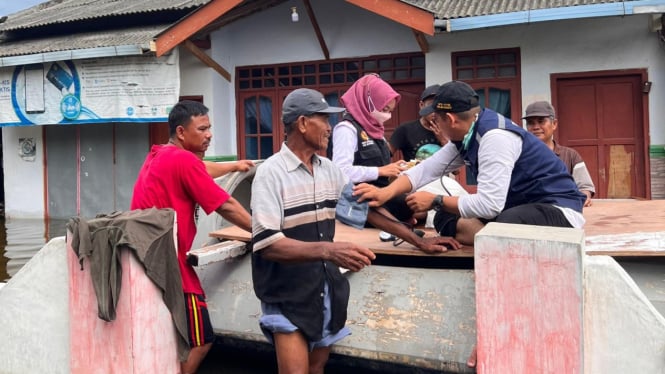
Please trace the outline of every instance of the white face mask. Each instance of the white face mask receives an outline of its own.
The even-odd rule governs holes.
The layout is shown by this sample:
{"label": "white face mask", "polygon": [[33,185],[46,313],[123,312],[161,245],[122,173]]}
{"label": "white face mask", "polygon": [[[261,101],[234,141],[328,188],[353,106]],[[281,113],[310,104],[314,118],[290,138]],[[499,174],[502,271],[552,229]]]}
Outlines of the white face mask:
{"label": "white face mask", "polygon": [[387,121],[391,119],[391,113],[389,112],[382,112],[375,110],[369,113],[379,124],[383,124]]}

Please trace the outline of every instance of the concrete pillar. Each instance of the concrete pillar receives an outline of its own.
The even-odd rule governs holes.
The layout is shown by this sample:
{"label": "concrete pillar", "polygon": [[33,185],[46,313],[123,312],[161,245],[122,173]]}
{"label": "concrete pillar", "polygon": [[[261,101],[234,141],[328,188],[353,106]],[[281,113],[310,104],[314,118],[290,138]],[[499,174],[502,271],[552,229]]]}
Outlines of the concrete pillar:
{"label": "concrete pillar", "polygon": [[583,249],[584,237],[583,230],[547,227],[491,223],[477,234],[475,241],[475,254],[478,373],[583,373],[583,295],[582,291],[583,271]]}
{"label": "concrete pillar", "polygon": [[665,319],[655,308],[624,269],[610,256],[590,256],[585,262],[585,283],[584,332],[585,372],[609,374],[665,373]]}
{"label": "concrete pillar", "polygon": [[97,317],[97,302],[90,275],[90,266],[87,260],[83,261],[85,270],[81,271],[77,257],[71,249],[71,234],[67,243],[67,259],[69,270],[69,309],[71,321],[70,326],[70,361],[71,373],[137,373],[180,373],[180,368],[176,348],[176,334],[170,313],[163,301],[161,292],[146,275],[143,267],[129,250],[121,250],[122,284],[114,321],[107,322]]}

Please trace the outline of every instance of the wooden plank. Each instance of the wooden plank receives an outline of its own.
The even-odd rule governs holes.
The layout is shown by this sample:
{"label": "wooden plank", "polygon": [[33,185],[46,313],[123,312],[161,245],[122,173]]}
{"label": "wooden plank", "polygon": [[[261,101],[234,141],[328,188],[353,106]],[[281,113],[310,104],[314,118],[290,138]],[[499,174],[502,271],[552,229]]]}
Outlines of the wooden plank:
{"label": "wooden plank", "polygon": [[[593,205],[584,209],[584,216],[587,221],[584,228],[586,239],[586,255],[634,256],[665,256],[665,200],[605,199],[593,200]],[[378,238],[379,230],[371,228],[359,230],[337,222],[335,241],[353,241],[372,249],[376,254],[422,256],[465,257],[473,257],[473,248],[466,246],[460,250],[434,255],[429,255],[418,250],[408,243],[404,243],[397,247],[393,246],[391,242],[381,242]],[[246,242],[250,241],[251,234],[236,227],[229,227],[211,232],[209,236],[224,239],[238,240]],[[425,229],[427,235],[436,235],[432,229]]]}
{"label": "wooden plank", "polygon": [[159,35],[154,42],[154,47],[157,58],[165,54],[206,26],[229,11],[242,2],[242,0],[214,0],[209,3],[201,7]]}
{"label": "wooden plank", "polygon": [[432,36],[434,35],[434,15],[426,11],[405,3],[398,0],[345,0],[348,2],[357,6],[411,28]]}
{"label": "wooden plank", "polygon": [[187,254],[187,261],[193,266],[202,266],[210,263],[222,261],[240,256],[247,252],[247,247],[245,242],[236,240],[229,240],[196,249],[190,250]]}
{"label": "wooden plank", "polygon": [[584,216],[587,221],[585,227],[586,242],[585,249],[587,255],[632,256],[665,256],[665,200],[606,199],[608,200],[593,200],[593,205],[584,209]]}
{"label": "wooden plank", "polygon": [[307,12],[311,23],[325,59],[326,60],[330,59],[329,51],[327,45],[323,36],[319,25],[309,0],[303,0]]}
{"label": "wooden plank", "polygon": [[229,82],[231,82],[231,74],[203,51],[199,48],[190,40],[185,40],[183,44],[184,47],[205,64],[213,69]]}
{"label": "wooden plank", "polygon": [[[473,257],[473,247],[464,246],[459,250],[451,250],[443,253],[435,254],[428,254],[421,251],[410,244],[405,242],[395,247],[392,242],[380,242],[379,235],[380,230],[373,228],[367,228],[359,230],[347,225],[337,222],[336,229],[335,241],[344,241],[357,243],[367,247],[377,254],[417,256],[460,257]],[[213,231],[209,233],[211,237],[249,242],[252,234],[235,226],[231,226]],[[424,229],[426,236],[433,236],[437,234],[433,229]]]}

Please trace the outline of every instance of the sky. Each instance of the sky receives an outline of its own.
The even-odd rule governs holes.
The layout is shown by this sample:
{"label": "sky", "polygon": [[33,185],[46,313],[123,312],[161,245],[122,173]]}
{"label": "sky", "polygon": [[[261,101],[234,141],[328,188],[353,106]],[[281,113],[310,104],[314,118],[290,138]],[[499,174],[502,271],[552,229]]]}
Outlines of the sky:
{"label": "sky", "polygon": [[28,8],[46,1],[47,0],[0,0],[0,17],[3,16],[12,14],[24,9]]}

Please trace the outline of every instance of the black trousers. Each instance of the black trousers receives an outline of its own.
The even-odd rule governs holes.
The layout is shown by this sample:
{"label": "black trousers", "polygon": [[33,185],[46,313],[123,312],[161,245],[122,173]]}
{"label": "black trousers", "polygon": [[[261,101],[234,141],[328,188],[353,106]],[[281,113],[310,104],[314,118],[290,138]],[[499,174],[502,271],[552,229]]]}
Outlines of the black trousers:
{"label": "black trousers", "polygon": [[[484,224],[492,222],[545,226],[560,227],[572,227],[561,210],[550,204],[538,203],[521,205],[505,210],[492,220],[480,219]],[[436,231],[442,236],[450,236],[454,237],[456,234],[456,224],[461,216],[446,212],[440,211],[436,213],[433,221]]]}

